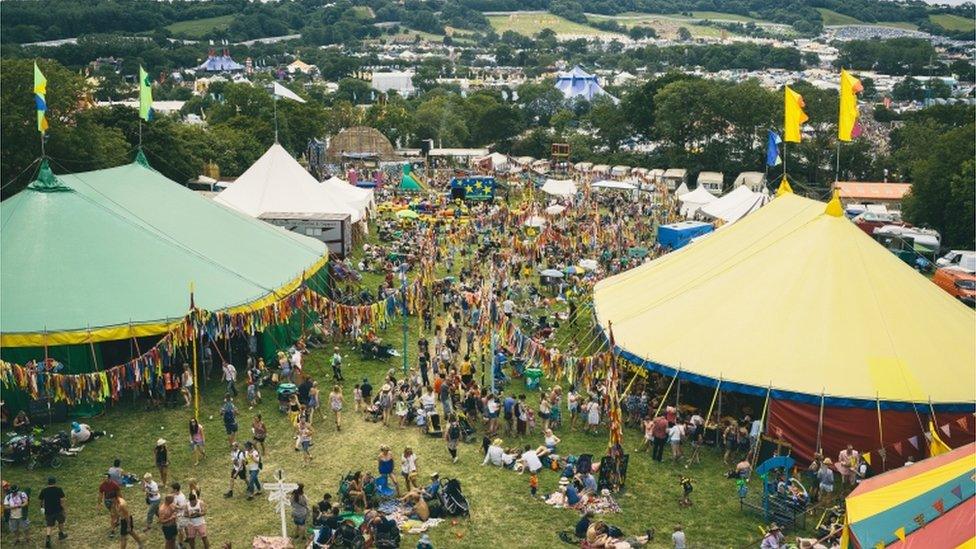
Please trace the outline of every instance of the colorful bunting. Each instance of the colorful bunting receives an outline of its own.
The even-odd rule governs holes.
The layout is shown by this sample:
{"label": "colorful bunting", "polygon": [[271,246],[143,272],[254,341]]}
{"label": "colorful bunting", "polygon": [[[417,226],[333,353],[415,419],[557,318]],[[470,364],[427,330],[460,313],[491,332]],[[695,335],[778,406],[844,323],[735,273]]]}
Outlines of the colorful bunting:
{"label": "colorful bunting", "polygon": [[962,496],[961,485],[956,485],[955,487],[951,489],[951,493],[954,495],[961,501],[963,498]]}
{"label": "colorful bunting", "polygon": [[895,451],[898,455],[902,455],[902,448],[903,444],[899,441],[900,442],[896,442],[892,445]]}
{"label": "colorful bunting", "polygon": [[941,497],[932,504],[932,506],[940,515],[944,513],[944,502]]}
{"label": "colorful bunting", "polygon": [[900,527],[894,531],[895,536],[901,541],[905,541],[906,537],[906,531],[905,527]]}

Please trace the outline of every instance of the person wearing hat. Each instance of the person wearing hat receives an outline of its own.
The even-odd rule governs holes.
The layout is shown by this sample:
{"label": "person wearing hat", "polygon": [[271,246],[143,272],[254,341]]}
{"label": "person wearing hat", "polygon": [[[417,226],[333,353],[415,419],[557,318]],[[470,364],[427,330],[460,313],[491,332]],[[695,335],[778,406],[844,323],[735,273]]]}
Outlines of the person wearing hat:
{"label": "person wearing hat", "polygon": [[512,454],[507,454],[502,446],[503,442],[501,438],[494,438],[485,455],[482,465],[487,465],[490,463],[491,465],[508,468],[516,460]]}
{"label": "person wearing hat", "polygon": [[424,533],[421,536],[415,549],[435,549],[430,539],[428,534]]}
{"label": "person wearing hat", "polygon": [[93,431],[88,424],[80,423],[76,421],[71,423],[71,429],[69,433],[70,446],[75,447],[85,443],[105,434],[101,431]]}
{"label": "person wearing hat", "polygon": [[430,474],[431,481],[429,485],[422,490],[423,496],[428,501],[437,499],[441,488],[441,484],[438,472],[434,472]]}
{"label": "person wearing hat", "polygon": [[169,468],[167,441],[160,437],[156,442],[154,449],[154,461],[159,473],[161,482],[165,485],[168,477],[168,466]]}
{"label": "person wearing hat", "polygon": [[820,468],[816,475],[819,486],[819,495],[824,500],[828,500],[832,499],[832,493],[834,489],[834,472],[832,468],[833,463],[830,458],[825,458],[822,463]]}
{"label": "person wearing hat", "polygon": [[382,414],[382,422],[384,426],[388,426],[389,418],[393,403],[393,398],[391,385],[389,383],[385,383],[381,388],[379,397],[379,404]]}
{"label": "person wearing hat", "polygon": [[760,549],[779,549],[785,546],[785,537],[782,533],[779,526],[774,522],[769,525],[766,533],[761,542]]}
{"label": "person wearing hat", "polygon": [[143,475],[142,485],[145,495],[145,499],[147,504],[146,523],[145,531],[150,531],[154,518],[157,516],[162,499],[158,483],[153,478],[152,474],[147,472]]}

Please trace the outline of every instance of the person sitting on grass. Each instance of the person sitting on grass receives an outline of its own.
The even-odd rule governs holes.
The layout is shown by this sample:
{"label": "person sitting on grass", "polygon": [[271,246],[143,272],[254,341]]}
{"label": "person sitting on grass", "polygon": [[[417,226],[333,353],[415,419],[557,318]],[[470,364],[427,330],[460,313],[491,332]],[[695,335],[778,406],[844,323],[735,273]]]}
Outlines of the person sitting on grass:
{"label": "person sitting on grass", "polygon": [[654,530],[649,528],[643,536],[625,536],[621,530],[602,521],[596,521],[591,523],[587,530],[586,537],[586,541],[589,547],[595,549],[627,549],[633,547],[640,547],[645,545],[654,538]]}
{"label": "person sitting on grass", "polygon": [[430,518],[430,510],[420,490],[411,490],[399,500],[412,506],[410,517],[424,522]]}

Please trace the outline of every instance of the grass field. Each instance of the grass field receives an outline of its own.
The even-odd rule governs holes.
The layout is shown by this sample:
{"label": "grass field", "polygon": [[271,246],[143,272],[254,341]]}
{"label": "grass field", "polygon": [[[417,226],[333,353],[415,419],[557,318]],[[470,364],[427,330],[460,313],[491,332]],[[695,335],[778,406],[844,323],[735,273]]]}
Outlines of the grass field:
{"label": "grass field", "polygon": [[861,24],[861,21],[853,17],[846,15],[824,8],[816,8],[821,14],[824,26],[845,25],[850,25]]}
{"label": "grass field", "polygon": [[692,23],[693,19],[682,16],[660,15],[631,13],[627,13],[616,16],[588,15],[589,19],[596,21],[612,20],[627,28],[638,26],[650,27],[654,29],[659,37],[669,39],[676,39],[678,30],[681,26],[687,28],[693,37],[720,37],[722,30]]}
{"label": "grass field", "polygon": [[489,21],[496,32],[500,34],[509,30],[526,36],[534,36],[547,27],[560,36],[611,36],[615,34],[570,21],[564,18],[548,13],[515,13],[507,15],[494,15],[488,16]]}
{"label": "grass field", "polygon": [[763,20],[741,15],[728,13],[709,11],[697,11],[692,12],[693,18],[697,19],[723,21],[746,22],[754,22],[759,23],[764,22]]}
{"label": "grass field", "polygon": [[972,31],[976,26],[976,22],[965,17],[951,14],[934,14],[929,16],[930,21],[941,26],[946,29],[952,31]]}
{"label": "grass field", "polygon": [[183,35],[192,38],[197,38],[205,36],[211,32],[228,28],[235,18],[235,15],[230,14],[221,16],[177,22],[165,27],[175,34]]}

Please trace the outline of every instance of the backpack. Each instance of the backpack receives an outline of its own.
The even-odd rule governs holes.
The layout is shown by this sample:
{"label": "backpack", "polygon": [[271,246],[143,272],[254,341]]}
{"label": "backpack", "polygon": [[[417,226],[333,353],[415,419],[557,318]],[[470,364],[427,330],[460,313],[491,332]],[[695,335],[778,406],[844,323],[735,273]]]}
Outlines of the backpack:
{"label": "backpack", "polygon": [[223,410],[223,421],[228,424],[236,422],[235,414],[234,416],[234,410],[233,406],[225,406]]}
{"label": "backpack", "polygon": [[461,434],[459,425],[455,423],[450,427],[448,432],[448,436],[450,440],[458,440]]}

